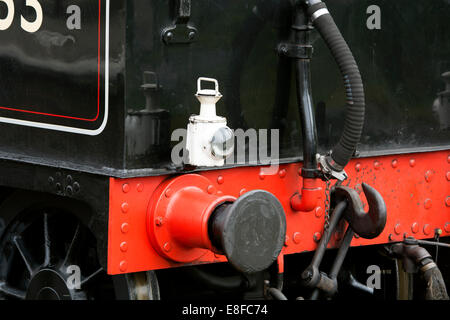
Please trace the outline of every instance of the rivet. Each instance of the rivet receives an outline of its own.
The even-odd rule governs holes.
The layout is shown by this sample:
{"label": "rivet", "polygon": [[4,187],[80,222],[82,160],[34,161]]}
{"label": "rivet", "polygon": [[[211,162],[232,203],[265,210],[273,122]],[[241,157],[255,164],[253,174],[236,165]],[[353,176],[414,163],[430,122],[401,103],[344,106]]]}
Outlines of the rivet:
{"label": "rivet", "polygon": [[302,174],[302,168],[299,168],[297,173],[298,173],[299,176],[303,175]]}
{"label": "rivet", "polygon": [[72,196],[73,192],[73,190],[71,186],[67,186],[66,189],[66,193],[68,196]]}
{"label": "rivet", "polygon": [[122,190],[124,193],[128,193],[130,191],[130,187],[129,184],[123,184],[122,189]]}
{"label": "rivet", "polygon": [[241,188],[239,195],[240,193],[240,196],[244,195],[247,191],[244,187],[242,190]]}
{"label": "rivet", "polygon": [[286,234],[285,239],[284,246],[286,247],[290,244],[288,243],[289,241],[289,236],[287,235]]}
{"label": "rivet", "polygon": [[361,164],[359,163],[358,162],[355,166],[356,171],[359,172],[361,171]]}
{"label": "rivet", "polygon": [[432,206],[432,200],[430,199],[426,199],[424,203],[425,210],[426,208],[427,210],[431,208]]}
{"label": "rivet", "polygon": [[285,177],[287,173],[285,169],[283,169],[279,171],[279,176],[280,178],[284,178]]}
{"label": "rivet", "polygon": [[122,211],[123,213],[127,213],[129,210],[129,204],[126,202],[124,202],[121,206]]}
{"label": "rivet", "polygon": [[449,207],[450,207],[450,196],[447,196],[445,202],[446,206]]}
{"label": "rivet", "polygon": [[68,185],[72,184],[73,180],[72,176],[70,175],[69,174],[66,178],[67,183]]}
{"label": "rivet", "polygon": [[316,232],[316,234],[315,232],[313,238],[315,242],[319,242],[321,238],[321,234],[320,232]]}
{"label": "rivet", "polygon": [[447,222],[444,227],[444,229],[448,234],[450,231],[450,223],[448,222]]}
{"label": "rivet", "polygon": [[173,193],[171,189],[170,188],[166,190],[165,193],[165,197],[167,198],[171,197],[171,196]]}
{"label": "rivet", "polygon": [[224,183],[224,177],[222,176],[218,176],[217,181],[218,185],[219,183],[220,185]]}
{"label": "rivet", "polygon": [[219,190],[218,192],[217,190],[217,195],[223,195],[223,192]]}
{"label": "rivet", "polygon": [[380,162],[379,161],[375,161],[374,164],[374,168],[377,170],[381,169],[380,168]]}
{"label": "rivet", "polygon": [[448,155],[447,160],[448,163],[450,163],[450,155]]}
{"label": "rivet", "polygon": [[410,159],[409,163],[411,167],[414,167],[416,164],[416,162],[414,158],[412,159]]}
{"label": "rivet", "polygon": [[144,189],[144,185],[142,183],[138,183],[137,186],[137,190],[138,192],[142,192]]}
{"label": "rivet", "polygon": [[398,166],[398,160],[394,159],[391,163],[391,165],[393,168],[397,168]]}
{"label": "rivet", "polygon": [[321,207],[317,207],[315,211],[315,215],[318,219],[319,218],[321,217],[323,213],[323,209]]}
{"label": "rivet", "polygon": [[416,222],[414,222],[411,227],[412,232],[414,233],[418,233],[419,229],[419,224]]}
{"label": "rivet", "polygon": [[299,232],[295,232],[293,236],[293,239],[294,243],[299,244],[301,241],[301,233]]}
{"label": "rivet", "polygon": [[48,182],[50,186],[53,186],[54,183],[54,179],[51,175],[48,179]]}
{"label": "rivet", "polygon": [[159,227],[163,225],[164,221],[163,217],[157,217],[155,220],[155,221],[156,226],[160,226]]}
{"label": "rivet", "polygon": [[128,250],[128,246],[127,242],[122,242],[120,245],[120,250],[123,252],[127,252]]}
{"label": "rivet", "polygon": [[400,224],[396,224],[394,228],[394,232],[398,235],[400,234]]}
{"label": "rivet", "polygon": [[163,247],[166,252],[172,251],[171,250],[172,248],[170,242],[166,242]]}
{"label": "rivet", "polygon": [[259,174],[259,178],[260,180],[264,180],[265,178],[265,176],[263,172],[260,172]]}
{"label": "rivet", "polygon": [[429,235],[431,232],[431,228],[429,224],[425,224],[423,228],[423,231],[425,235]]}
{"label": "rivet", "polygon": [[121,232],[125,234],[128,233],[129,229],[129,224],[127,223],[123,223],[121,226]]}
{"label": "rivet", "polygon": [[212,195],[213,194],[214,194],[216,190],[215,189],[213,185],[209,185],[207,189],[207,192]]}
{"label": "rivet", "polygon": [[123,272],[125,272],[127,269],[128,265],[126,261],[121,261],[119,267],[120,267],[120,271]]}
{"label": "rivet", "polygon": [[446,177],[449,182],[450,180],[450,172],[449,170],[446,174]]}
{"label": "rivet", "polygon": [[425,174],[425,179],[427,182],[431,182],[433,174],[432,171],[428,170]]}
{"label": "rivet", "polygon": [[80,191],[80,186],[78,182],[74,182],[73,187],[74,192],[77,193]]}
{"label": "rivet", "polygon": [[389,234],[388,239],[388,241],[392,241],[393,239],[393,235],[391,234]]}

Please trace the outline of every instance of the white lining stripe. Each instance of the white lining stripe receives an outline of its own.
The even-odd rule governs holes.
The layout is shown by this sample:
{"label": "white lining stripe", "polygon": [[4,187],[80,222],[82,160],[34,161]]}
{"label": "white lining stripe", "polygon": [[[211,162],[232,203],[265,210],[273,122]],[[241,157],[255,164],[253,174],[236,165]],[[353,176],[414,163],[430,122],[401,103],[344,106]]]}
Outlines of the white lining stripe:
{"label": "white lining stripe", "polygon": [[110,18],[110,0],[106,0],[106,6],[105,49],[105,109],[103,121],[101,125],[98,129],[90,130],[92,129],[84,129],[73,127],[44,123],[29,121],[14,119],[10,118],[0,117],[0,122],[31,127],[40,128],[50,130],[66,132],[84,135],[95,136],[101,134],[104,130],[108,121],[109,109],[109,40]]}

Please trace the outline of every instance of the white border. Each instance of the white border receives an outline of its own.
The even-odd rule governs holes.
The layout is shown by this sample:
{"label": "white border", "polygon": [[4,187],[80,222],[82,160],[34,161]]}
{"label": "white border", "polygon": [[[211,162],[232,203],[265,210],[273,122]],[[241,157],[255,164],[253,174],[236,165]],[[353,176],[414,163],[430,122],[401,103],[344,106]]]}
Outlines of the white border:
{"label": "white border", "polygon": [[104,130],[108,121],[109,107],[109,38],[110,20],[110,0],[106,0],[106,4],[105,43],[105,110],[103,122],[99,128],[94,130],[88,129],[82,129],[74,127],[65,126],[29,121],[14,119],[10,118],[0,117],[0,122],[11,124],[45,129],[50,130],[72,133],[84,135],[95,136],[101,134]]}

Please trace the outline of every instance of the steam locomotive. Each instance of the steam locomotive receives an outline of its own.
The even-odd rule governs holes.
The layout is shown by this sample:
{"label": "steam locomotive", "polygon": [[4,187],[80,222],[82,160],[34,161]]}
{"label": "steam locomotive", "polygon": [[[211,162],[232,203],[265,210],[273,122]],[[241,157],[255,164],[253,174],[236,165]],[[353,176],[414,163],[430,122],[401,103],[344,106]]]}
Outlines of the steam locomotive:
{"label": "steam locomotive", "polygon": [[448,299],[446,285],[449,281],[450,182],[450,59],[449,1],[387,0],[257,0],[235,1],[182,0],[122,1],[100,0],[0,0],[0,246],[0,298],[21,300],[174,299],[218,300],[228,298],[280,300],[293,299]]}

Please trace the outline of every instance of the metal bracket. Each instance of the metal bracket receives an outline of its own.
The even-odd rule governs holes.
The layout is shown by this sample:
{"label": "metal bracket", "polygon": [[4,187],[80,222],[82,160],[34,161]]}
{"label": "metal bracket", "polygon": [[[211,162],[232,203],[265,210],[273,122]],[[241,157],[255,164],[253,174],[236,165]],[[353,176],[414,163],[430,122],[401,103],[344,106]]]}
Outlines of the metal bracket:
{"label": "metal bracket", "polygon": [[290,58],[303,59],[311,59],[313,52],[313,46],[309,45],[301,45],[290,43],[280,43],[277,48],[277,51],[279,55],[285,56]]}
{"label": "metal bracket", "polygon": [[191,0],[176,0],[175,11],[175,18],[172,26],[167,27],[163,29],[162,34],[162,39],[167,45],[172,44],[177,44],[190,43],[194,41],[196,37],[197,33],[197,29],[193,27],[188,25],[191,15]]}

